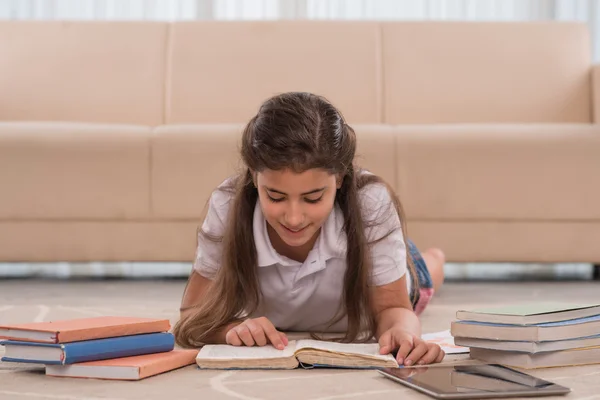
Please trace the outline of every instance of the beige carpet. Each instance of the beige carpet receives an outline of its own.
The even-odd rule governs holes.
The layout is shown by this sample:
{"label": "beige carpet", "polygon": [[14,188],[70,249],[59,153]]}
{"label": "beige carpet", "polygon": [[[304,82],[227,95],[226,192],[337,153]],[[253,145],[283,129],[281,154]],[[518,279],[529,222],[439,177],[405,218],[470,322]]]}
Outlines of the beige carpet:
{"label": "beige carpet", "polygon": [[[428,397],[383,378],[375,371],[333,370],[252,371],[202,371],[192,366],[136,382],[122,382],[46,377],[41,366],[0,362],[0,399],[51,399],[55,400],[96,399],[128,400],[231,399],[292,399],[330,400],[351,398],[372,400],[383,399],[427,399]],[[174,323],[177,317],[177,308],[184,285],[184,281],[73,281],[4,280],[0,282],[0,324],[107,315],[127,315],[168,318]],[[434,332],[447,329],[457,309],[479,305],[492,305],[535,300],[549,300],[598,301],[600,297],[600,283],[596,282],[528,283],[493,283],[447,284],[422,317],[424,332]],[[600,365],[536,370],[532,374],[572,388],[573,392],[565,398],[584,400],[600,399]]]}

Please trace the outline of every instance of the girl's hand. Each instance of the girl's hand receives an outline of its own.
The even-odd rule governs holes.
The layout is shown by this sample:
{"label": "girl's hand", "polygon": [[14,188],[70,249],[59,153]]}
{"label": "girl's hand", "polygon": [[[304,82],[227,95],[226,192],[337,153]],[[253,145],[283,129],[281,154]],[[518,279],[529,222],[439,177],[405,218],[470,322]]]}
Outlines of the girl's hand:
{"label": "girl's hand", "polygon": [[396,357],[398,364],[408,366],[415,365],[422,365],[441,362],[445,356],[445,352],[437,344],[428,342],[398,327],[392,327],[381,335],[379,339],[380,350],[380,354],[388,354],[397,349],[399,350]]}
{"label": "girl's hand", "polygon": [[226,334],[226,343],[230,345],[239,346],[245,345],[246,346],[264,346],[269,343],[279,350],[283,350],[288,345],[288,341],[287,337],[284,333],[277,331],[273,324],[265,317],[261,317],[254,319],[248,319],[236,326],[230,329]]}

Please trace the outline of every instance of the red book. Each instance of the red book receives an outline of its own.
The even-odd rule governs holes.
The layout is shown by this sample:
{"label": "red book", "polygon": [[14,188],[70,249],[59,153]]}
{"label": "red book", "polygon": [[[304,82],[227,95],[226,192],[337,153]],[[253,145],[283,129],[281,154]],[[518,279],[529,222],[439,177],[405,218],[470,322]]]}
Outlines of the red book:
{"label": "red book", "polygon": [[89,362],[77,363],[69,365],[46,365],[46,375],[51,376],[64,377],[105,379],[116,380],[139,380],[148,377],[180,368],[195,363],[195,358],[198,354],[198,350],[180,349],[176,349],[169,352],[151,354]]}
{"label": "red book", "polygon": [[171,328],[169,320],[161,319],[130,317],[108,316],[104,317],[98,317],[20,324],[0,326],[0,338],[15,340],[46,343],[66,343],[94,339],[134,335],[148,333],[166,332]]}

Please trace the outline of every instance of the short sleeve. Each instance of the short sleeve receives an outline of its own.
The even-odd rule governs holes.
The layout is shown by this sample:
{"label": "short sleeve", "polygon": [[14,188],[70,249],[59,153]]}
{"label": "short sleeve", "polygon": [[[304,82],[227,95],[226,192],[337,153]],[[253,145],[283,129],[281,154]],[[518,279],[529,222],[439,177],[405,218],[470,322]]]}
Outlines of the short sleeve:
{"label": "short sleeve", "polygon": [[360,196],[364,222],[366,226],[365,231],[370,251],[372,262],[372,270],[370,276],[370,285],[379,286],[391,283],[399,279],[407,273],[407,252],[399,216],[386,186],[380,183],[372,183],[361,189]]}
{"label": "short sleeve", "polygon": [[193,268],[199,274],[209,279],[214,279],[221,264],[223,245],[221,239],[225,231],[228,212],[233,195],[219,188],[213,192],[209,201],[208,210],[201,229],[198,233],[198,243]]}

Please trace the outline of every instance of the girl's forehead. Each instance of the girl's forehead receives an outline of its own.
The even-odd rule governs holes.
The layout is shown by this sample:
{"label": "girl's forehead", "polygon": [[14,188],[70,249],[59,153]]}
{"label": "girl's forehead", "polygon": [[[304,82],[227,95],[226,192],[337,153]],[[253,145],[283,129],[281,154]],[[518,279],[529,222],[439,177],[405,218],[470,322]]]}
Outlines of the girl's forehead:
{"label": "girl's forehead", "polygon": [[264,181],[277,182],[283,183],[288,182],[300,183],[321,182],[329,180],[334,175],[325,170],[314,168],[299,173],[289,169],[275,170],[266,169],[258,173],[259,177]]}
{"label": "girl's forehead", "polygon": [[324,170],[320,169],[310,169],[300,173],[289,170],[265,170],[258,173],[257,185],[267,189],[273,189],[280,192],[288,194],[301,194],[326,188],[335,183],[335,176]]}

